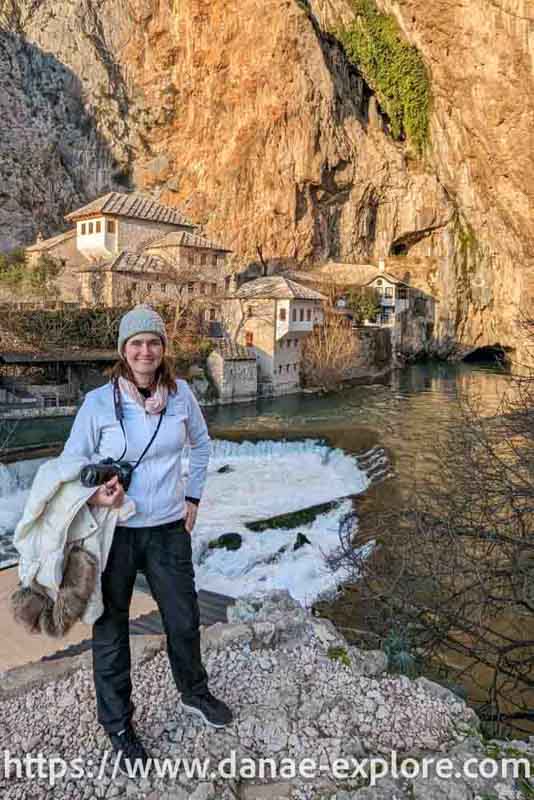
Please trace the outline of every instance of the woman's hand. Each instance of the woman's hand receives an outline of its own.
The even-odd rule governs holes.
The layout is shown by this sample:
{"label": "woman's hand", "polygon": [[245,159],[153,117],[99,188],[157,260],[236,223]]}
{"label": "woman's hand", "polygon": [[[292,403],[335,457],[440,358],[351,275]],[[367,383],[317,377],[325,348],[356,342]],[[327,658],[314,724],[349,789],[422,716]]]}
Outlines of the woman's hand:
{"label": "woman's hand", "polygon": [[184,522],[186,530],[190,535],[196,522],[198,510],[198,506],[193,503],[186,501],[185,505],[186,509],[185,522]]}
{"label": "woman's hand", "polygon": [[100,486],[97,492],[90,497],[86,502],[90,505],[105,507],[118,508],[123,504],[125,494],[123,486],[119,482],[118,478],[116,475],[111,479]]}

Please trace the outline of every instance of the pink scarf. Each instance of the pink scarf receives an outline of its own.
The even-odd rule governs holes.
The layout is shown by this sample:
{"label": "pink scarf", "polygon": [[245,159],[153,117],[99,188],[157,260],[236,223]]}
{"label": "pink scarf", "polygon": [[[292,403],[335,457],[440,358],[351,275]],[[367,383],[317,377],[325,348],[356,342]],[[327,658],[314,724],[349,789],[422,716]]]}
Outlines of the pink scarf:
{"label": "pink scarf", "polygon": [[150,397],[145,399],[138,390],[137,386],[132,382],[122,377],[119,377],[119,389],[127,394],[145,410],[148,414],[160,414],[167,404],[168,394],[168,389],[160,383],[158,383],[156,390]]}

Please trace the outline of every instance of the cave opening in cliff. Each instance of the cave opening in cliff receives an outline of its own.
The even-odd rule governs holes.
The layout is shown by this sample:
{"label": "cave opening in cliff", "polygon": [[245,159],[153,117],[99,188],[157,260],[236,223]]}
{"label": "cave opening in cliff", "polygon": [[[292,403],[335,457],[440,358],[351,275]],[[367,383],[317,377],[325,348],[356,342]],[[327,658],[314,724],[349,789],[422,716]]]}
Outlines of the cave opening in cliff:
{"label": "cave opening in cliff", "polygon": [[400,242],[392,245],[391,250],[391,255],[396,256],[405,256],[408,252],[408,244],[405,242]]}
{"label": "cave opening in cliff", "polygon": [[506,366],[510,364],[510,348],[505,348],[499,344],[488,346],[483,346],[472,351],[463,358],[464,362],[475,364],[492,364]]}

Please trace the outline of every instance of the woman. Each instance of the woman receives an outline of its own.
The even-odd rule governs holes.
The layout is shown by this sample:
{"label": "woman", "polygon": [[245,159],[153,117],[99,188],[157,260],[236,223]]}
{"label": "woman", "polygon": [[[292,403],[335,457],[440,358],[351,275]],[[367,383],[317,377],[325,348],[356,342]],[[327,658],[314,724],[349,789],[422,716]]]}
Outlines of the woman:
{"label": "woman", "polygon": [[[120,322],[118,344],[120,359],[113,369],[110,383],[88,393],[77,415],[63,453],[84,456],[98,462],[104,458],[123,459],[134,466],[128,495],[135,503],[137,512],[116,530],[102,579],[104,612],[93,627],[93,663],[98,719],[109,735],[114,749],[121,752],[119,766],[127,773],[127,760],[145,762],[149,757],[130,723],[134,709],[131,697],[129,633],[129,608],[137,571],[143,571],[160,611],[167,638],[167,651],[173,675],[184,709],[201,716],[207,723],[219,728],[232,721],[232,711],[209,692],[200,652],[199,613],[192,561],[191,539],[209,462],[210,439],[200,407],[186,382],[175,378],[172,365],[165,353],[167,338],[163,319],[151,307],[141,304],[123,316]],[[88,504],[113,507],[121,505],[126,492],[116,476],[98,489]],[[181,456],[186,437],[190,444],[190,469],[186,488],[181,480]]]}

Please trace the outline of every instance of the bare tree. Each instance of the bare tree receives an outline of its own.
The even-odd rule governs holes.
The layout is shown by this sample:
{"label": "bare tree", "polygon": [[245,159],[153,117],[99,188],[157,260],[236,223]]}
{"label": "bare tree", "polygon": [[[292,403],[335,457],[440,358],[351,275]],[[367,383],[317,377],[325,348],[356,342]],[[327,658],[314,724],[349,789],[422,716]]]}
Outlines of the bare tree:
{"label": "bare tree", "polygon": [[325,309],[325,318],[323,326],[316,326],[313,331],[304,341],[302,352],[302,376],[305,384],[323,387],[327,392],[340,387],[343,382],[350,377],[350,371],[357,359],[359,350],[356,340],[352,333],[350,321],[345,317]]}
{"label": "bare tree", "polygon": [[[358,620],[386,640],[392,631],[403,630],[411,656],[448,681],[463,684],[477,706],[478,714],[499,733],[504,725],[523,732],[534,718],[534,373],[510,376],[509,386],[496,415],[484,413],[479,400],[461,396],[458,417],[436,443],[433,471],[419,482],[414,475],[413,490],[387,511],[358,512],[358,518],[348,516],[341,527],[342,551],[330,562],[334,568],[344,564],[354,576],[354,604],[365,617]],[[376,543],[371,555],[361,547],[371,541]],[[529,328],[534,342],[534,323]]]}

